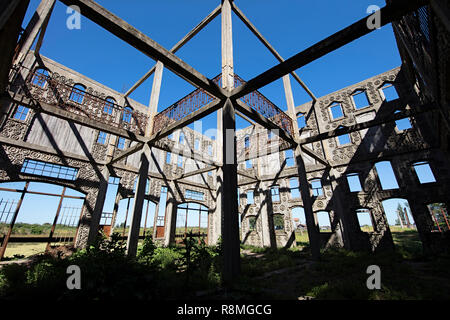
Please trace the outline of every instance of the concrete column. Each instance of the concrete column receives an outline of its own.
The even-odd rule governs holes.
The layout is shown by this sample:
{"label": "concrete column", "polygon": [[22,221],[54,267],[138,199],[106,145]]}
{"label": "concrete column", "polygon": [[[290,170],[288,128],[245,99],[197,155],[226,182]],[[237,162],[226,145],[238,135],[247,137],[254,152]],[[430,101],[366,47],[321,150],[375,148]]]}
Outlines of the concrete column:
{"label": "concrete column", "polygon": [[[0,62],[0,97],[6,89],[8,84],[8,80],[17,43],[21,29],[22,22],[29,4],[29,0],[17,0],[7,1],[0,1],[0,45],[1,49]],[[2,97],[0,100],[0,124],[2,126],[7,117],[10,104],[10,100]]]}
{"label": "concrete column", "polygon": [[264,247],[276,247],[276,242],[274,246],[273,239],[273,235],[274,231],[273,228],[273,224],[270,220],[272,217],[273,212],[273,208],[271,198],[270,188],[267,183],[262,182],[261,185],[261,189],[259,190],[261,199],[260,206],[260,215],[262,230],[262,242]]}
{"label": "concrete column", "polygon": [[[320,234],[315,222],[312,206],[311,191],[310,193],[309,183],[306,174],[306,168],[303,159],[303,152],[301,149],[300,145],[297,145],[294,151],[296,159],[299,181],[300,191],[304,207],[305,216],[307,227],[312,257],[316,259],[320,258]],[[299,141],[300,137],[299,136],[297,119],[291,85],[289,75],[283,76],[283,81],[285,92],[288,108],[288,113],[292,118],[294,130],[293,135],[295,140]]]}
{"label": "concrete column", "polygon": [[[231,100],[227,99],[222,110],[218,112],[218,135],[221,135],[221,141],[218,141],[218,148],[222,147],[221,154],[222,167],[218,171],[220,172],[218,184],[219,188],[218,196],[221,200],[220,206],[217,204],[222,216],[222,226],[223,268],[222,272],[223,280],[226,285],[232,282],[240,272],[240,252],[239,221],[237,191],[237,166],[236,143],[235,130],[236,132],[235,115],[235,110]],[[234,87],[233,54],[232,31],[231,5],[229,0],[222,0],[222,79],[223,87],[230,92]]]}
{"label": "concrete column", "polygon": [[164,66],[159,60],[156,65],[153,80],[152,89],[149,106],[148,110],[149,122],[146,128],[145,136],[149,137],[152,133],[153,127],[153,119],[157,111],[159,100],[161,87],[162,77]]}
{"label": "concrete column", "polygon": [[31,48],[37,37],[37,36],[45,22],[50,16],[56,0],[42,0],[35,13],[31,19],[25,30],[24,34],[19,45],[19,49],[18,54],[16,58],[16,62],[21,62],[25,57]]}
{"label": "concrete column", "polygon": [[127,252],[128,256],[132,257],[136,256],[139,237],[140,226],[144,201],[145,199],[146,187],[148,176],[150,152],[150,147],[146,143],[141,153],[139,173],[135,194],[132,213],[131,224],[128,236],[127,245]]}
{"label": "concrete column", "polygon": [[[338,172],[333,168],[331,168],[330,171],[331,186],[333,195],[332,197],[334,213],[334,217],[333,220],[338,220],[339,226],[335,228],[334,233],[338,241],[344,248],[351,249],[351,247],[348,224],[346,217],[346,212],[343,205],[345,202],[343,191],[343,183],[345,183]],[[334,221],[331,222],[334,224]]]}
{"label": "concrete column", "polygon": [[118,210],[120,201],[122,198],[122,197],[120,193],[120,184],[119,186],[116,195],[113,210],[111,224],[111,236],[114,232],[117,215]]}
{"label": "concrete column", "polygon": [[169,182],[167,197],[167,201],[165,219],[164,246],[168,246],[175,242],[176,223],[177,213],[177,204],[175,194],[176,190],[174,182]]}
{"label": "concrete column", "polygon": [[95,241],[98,233],[100,221],[103,210],[105,200],[108,186],[108,182],[110,174],[108,169],[105,166],[101,171],[102,176],[100,178],[99,187],[91,219],[89,226],[88,245],[93,244]]}
{"label": "concrete column", "polygon": [[227,283],[231,282],[240,272],[240,247],[237,194],[237,169],[236,146],[236,137],[229,132],[235,133],[235,112],[230,100],[228,98],[223,110],[223,134],[225,137],[223,145],[224,160],[223,169],[222,201],[221,205],[223,218],[222,220],[223,258],[224,267],[223,272],[223,280]]}

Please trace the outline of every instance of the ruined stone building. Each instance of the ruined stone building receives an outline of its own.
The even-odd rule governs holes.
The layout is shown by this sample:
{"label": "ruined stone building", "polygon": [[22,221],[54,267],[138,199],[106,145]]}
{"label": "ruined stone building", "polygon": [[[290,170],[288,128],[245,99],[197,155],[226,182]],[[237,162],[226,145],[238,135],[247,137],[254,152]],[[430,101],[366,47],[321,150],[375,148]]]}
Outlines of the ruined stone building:
{"label": "ruined stone building", "polygon": [[[110,233],[114,225],[120,199],[134,198],[134,206],[130,209],[131,225],[127,239],[129,255],[136,253],[140,225],[145,215],[143,203],[148,200],[166,209],[154,213],[153,238],[167,245],[176,241],[177,214],[197,209],[208,244],[215,245],[221,236],[226,261],[224,274],[231,277],[239,272],[239,243],[261,246],[295,246],[295,226],[291,211],[299,206],[304,209],[312,256],[318,256],[320,248],[336,246],[354,250],[392,250],[394,244],[381,201],[392,198],[407,199],[425,251],[434,252],[448,247],[448,233],[433,232],[434,222],[427,205],[433,203],[449,204],[450,194],[449,150],[450,50],[450,8],[445,0],[417,1],[389,1],[381,11],[381,24],[392,23],[403,65],[322,97],[315,97],[293,71],[373,30],[367,28],[367,17],[287,60],[280,56],[232,1],[225,0],[190,33],[169,51],[90,0],[61,0],[65,5],[79,5],[82,14],[155,60],[157,64],[147,75],[154,73],[151,103],[146,106],[87,77],[38,53],[55,0],[43,0],[30,24],[20,33],[23,17],[28,5],[28,0],[1,1],[1,65],[0,181],[37,181],[58,184],[81,192],[86,196],[73,245],[82,248],[94,240],[100,227]],[[253,79],[242,79],[233,73],[231,13],[237,14],[281,63]],[[222,74],[213,79],[208,79],[175,56],[174,52],[219,14],[222,20]],[[167,68],[199,88],[161,112],[156,112],[163,68]],[[287,111],[281,109],[256,90],[279,78],[283,80]],[[217,112],[219,134],[214,140],[185,126],[213,112]],[[398,184],[398,188],[384,189],[377,171],[377,163],[389,163]],[[106,191],[112,177],[119,180],[114,212],[102,212]],[[297,106],[293,102],[290,77],[299,82],[311,96],[311,102]],[[235,113],[247,118],[253,125],[238,131],[231,140],[225,130],[235,130]],[[422,184],[415,170],[420,165],[430,168],[436,181]],[[362,232],[356,213],[370,216],[374,232]],[[317,214],[326,215],[331,227],[323,231],[318,224]],[[358,181],[356,190],[350,187],[348,180]],[[406,121],[406,127],[399,127],[399,121]],[[196,203],[195,209],[189,209],[188,203]],[[37,44],[34,50],[30,50],[36,38]],[[105,215],[109,215],[106,223],[101,222]]]}

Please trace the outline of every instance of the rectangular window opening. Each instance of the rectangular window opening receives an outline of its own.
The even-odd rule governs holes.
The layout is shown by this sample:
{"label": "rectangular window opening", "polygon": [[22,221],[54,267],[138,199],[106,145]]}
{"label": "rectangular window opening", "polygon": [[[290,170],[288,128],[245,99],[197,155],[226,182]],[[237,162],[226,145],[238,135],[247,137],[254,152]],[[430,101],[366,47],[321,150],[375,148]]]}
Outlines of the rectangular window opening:
{"label": "rectangular window opening", "polygon": [[78,173],[78,169],[50,163],[34,160],[29,159],[25,159],[21,169],[21,173],[36,175],[57,178],[65,180],[75,180]]}

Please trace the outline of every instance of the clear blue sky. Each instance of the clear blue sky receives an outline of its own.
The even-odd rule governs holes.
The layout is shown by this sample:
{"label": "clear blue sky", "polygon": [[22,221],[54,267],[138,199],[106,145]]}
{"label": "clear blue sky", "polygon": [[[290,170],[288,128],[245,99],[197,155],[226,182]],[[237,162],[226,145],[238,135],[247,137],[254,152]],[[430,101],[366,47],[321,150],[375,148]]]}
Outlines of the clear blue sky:
{"label": "clear blue sky", "polygon": [[[81,30],[70,30],[66,28],[66,7],[58,1],[47,31],[41,53],[46,56],[120,92],[124,92],[154,65],[154,61],[82,16]],[[366,11],[369,5],[385,6],[384,0],[303,1],[283,0],[235,0],[237,5],[284,58],[288,58],[367,15]],[[298,70],[298,74],[317,97],[340,89],[396,67],[401,64],[391,26],[388,25]],[[183,0],[157,1],[134,0],[130,1],[108,0],[98,0],[97,2],[158,42],[168,50],[217,6],[221,0],[203,0],[187,1]],[[235,72],[246,81],[278,63],[276,60],[237,17],[233,15],[234,49]],[[180,58],[211,79],[221,72],[220,15],[177,53]],[[195,89],[165,68],[159,107],[161,111]],[[281,108],[286,110],[282,81],[279,80],[259,90]],[[148,106],[153,77],[151,77],[130,97]],[[307,102],[311,99],[296,82],[292,81],[296,106]],[[31,0],[25,23],[29,20],[41,0]],[[216,124],[214,114],[203,121],[204,130]],[[240,119],[237,127],[243,127],[249,125]],[[27,215],[33,217],[32,209]]]}

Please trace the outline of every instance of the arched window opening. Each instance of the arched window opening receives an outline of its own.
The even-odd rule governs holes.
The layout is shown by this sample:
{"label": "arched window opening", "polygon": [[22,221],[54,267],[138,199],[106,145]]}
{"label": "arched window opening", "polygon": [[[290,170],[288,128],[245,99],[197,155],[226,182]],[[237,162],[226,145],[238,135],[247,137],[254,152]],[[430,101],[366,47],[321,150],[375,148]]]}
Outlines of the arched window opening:
{"label": "arched window opening", "polygon": [[49,78],[49,74],[48,70],[41,68],[37,68],[33,74],[31,81],[32,84],[39,87],[44,88],[48,82]]}
{"label": "arched window opening", "polygon": [[127,123],[131,123],[132,116],[132,112],[133,112],[131,108],[129,107],[125,107],[123,110],[123,112],[122,121]]}
{"label": "arched window opening", "polygon": [[70,100],[79,104],[81,104],[83,103],[86,92],[85,93],[85,88],[84,86],[80,84],[77,84],[73,86],[69,99]]}
{"label": "arched window opening", "polygon": [[249,149],[250,147],[250,138],[247,134],[244,139],[244,147],[245,149]]}
{"label": "arched window opening", "polygon": [[110,97],[107,97],[104,104],[103,112],[107,114],[111,115],[113,111],[115,103],[116,103],[114,99]]}

